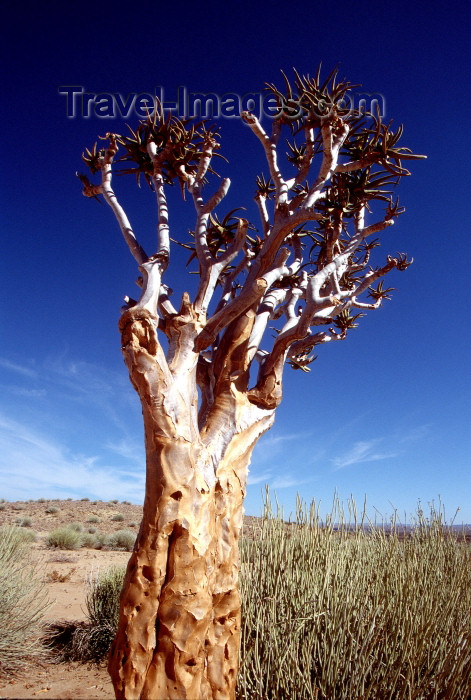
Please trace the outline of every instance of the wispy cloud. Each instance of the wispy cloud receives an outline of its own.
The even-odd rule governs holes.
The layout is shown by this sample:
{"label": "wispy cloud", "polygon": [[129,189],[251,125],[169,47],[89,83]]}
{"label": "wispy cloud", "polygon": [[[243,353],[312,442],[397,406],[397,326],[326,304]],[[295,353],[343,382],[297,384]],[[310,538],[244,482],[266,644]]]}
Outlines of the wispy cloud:
{"label": "wispy cloud", "polygon": [[18,364],[9,360],[5,358],[0,358],[0,366],[7,370],[11,371],[26,377],[32,378],[36,378],[38,375],[38,371],[27,366]]}
{"label": "wispy cloud", "polygon": [[398,442],[402,444],[405,443],[418,441],[422,439],[427,436],[430,432],[431,424],[424,424],[411,428],[398,436]]}
{"label": "wispy cloud", "polygon": [[142,502],[144,486],[144,473],[122,470],[111,464],[101,464],[97,455],[82,455],[72,453],[66,446],[44,434],[0,414],[0,475],[2,482],[2,496],[12,500],[40,496],[59,497],[80,496],[87,495],[101,499],[118,498]]}
{"label": "wispy cloud", "polygon": [[39,389],[31,388],[31,389],[24,387],[12,385],[2,385],[2,390],[5,390],[17,396],[29,398],[38,398],[43,397],[47,395],[46,389]]}
{"label": "wispy cloud", "polygon": [[253,473],[249,471],[248,481],[248,485],[251,486],[264,482],[265,483],[269,482],[272,478],[273,475],[271,471],[265,471],[261,473],[251,474]]}
{"label": "wispy cloud", "polygon": [[272,489],[281,489],[288,488],[297,487],[310,481],[309,479],[304,479],[297,477],[293,474],[288,474],[284,475],[278,476],[271,481],[270,486]]}
{"label": "wispy cloud", "polygon": [[129,439],[124,439],[117,442],[110,442],[106,443],[106,448],[109,450],[122,457],[129,462],[133,462],[140,465],[144,464],[145,456],[145,452],[143,440],[139,442],[136,440],[128,438]]}
{"label": "wispy cloud", "polygon": [[382,442],[382,438],[373,439],[355,442],[351,448],[346,451],[340,456],[332,460],[334,466],[334,470],[338,470],[355,464],[374,461],[379,461],[397,456],[397,451],[378,451],[377,446]]}

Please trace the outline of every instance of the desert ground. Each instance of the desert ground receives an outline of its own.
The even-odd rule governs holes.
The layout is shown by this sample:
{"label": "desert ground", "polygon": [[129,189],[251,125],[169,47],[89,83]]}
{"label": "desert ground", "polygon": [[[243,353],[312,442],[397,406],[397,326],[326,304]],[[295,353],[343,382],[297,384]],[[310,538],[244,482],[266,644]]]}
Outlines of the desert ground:
{"label": "desert ground", "polygon": [[[109,551],[83,548],[71,551],[47,548],[45,538],[52,529],[78,522],[86,533],[91,525],[90,520],[98,518],[99,522],[93,525],[100,533],[107,534],[124,529],[138,530],[142,512],[141,506],[115,501],[42,500],[38,501],[1,503],[0,525],[29,523],[28,528],[34,531],[38,537],[32,547],[33,557],[38,564],[47,589],[50,605],[45,616],[45,623],[63,620],[70,621],[86,619],[85,595],[87,577],[114,565],[126,565],[130,555],[127,551]],[[0,677],[0,698],[47,698],[61,700],[73,700],[80,698],[91,700],[114,698],[113,688],[104,664],[55,663],[50,659],[45,658],[38,662],[32,662],[22,671],[11,677]],[[250,529],[256,519],[246,518],[246,528]],[[112,519],[118,514],[125,517],[120,522]]]}

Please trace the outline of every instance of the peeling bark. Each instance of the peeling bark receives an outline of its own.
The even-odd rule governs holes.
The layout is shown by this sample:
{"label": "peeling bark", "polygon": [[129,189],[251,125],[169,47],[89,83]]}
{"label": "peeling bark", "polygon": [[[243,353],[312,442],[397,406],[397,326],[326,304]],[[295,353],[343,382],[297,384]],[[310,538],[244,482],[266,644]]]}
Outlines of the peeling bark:
{"label": "peeling bark", "polygon": [[[178,334],[178,349],[169,365],[157,341],[154,329],[155,321],[146,310],[134,308],[124,314],[120,322],[124,354],[132,382],[141,399],[145,429],[147,472],[143,520],[127,570],[121,600],[121,611],[118,632],[112,647],[109,666],[117,698],[228,700],[235,697],[240,631],[240,601],[238,589],[239,541],[248,468],[253,448],[259,438],[273,423],[274,411],[255,407],[227,376],[219,382],[217,397],[200,432],[197,427],[196,380],[197,354],[182,350],[199,331],[197,319],[190,313],[174,325]],[[249,335],[252,326],[249,314],[247,330],[236,336],[226,357],[230,357]]]}

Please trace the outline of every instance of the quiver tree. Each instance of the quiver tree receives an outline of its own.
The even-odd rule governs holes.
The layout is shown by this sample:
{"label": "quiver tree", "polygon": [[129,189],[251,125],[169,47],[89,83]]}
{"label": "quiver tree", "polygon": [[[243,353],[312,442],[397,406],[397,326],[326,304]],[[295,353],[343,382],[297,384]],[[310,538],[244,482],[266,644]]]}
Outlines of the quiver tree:
{"label": "quiver tree", "polygon": [[[261,218],[257,229],[233,210],[223,217],[214,213],[230,188],[228,177],[211,189],[214,159],[220,146],[218,128],[164,114],[160,105],[128,135],[106,134],[104,146],[86,151],[83,158],[93,174],[101,173],[101,183],[93,185],[81,174],[86,197],[102,197],[113,211],[140,272],[138,300],[128,298],[119,322],[123,353],[133,386],[140,396],[145,427],[146,485],[143,518],[123,587],[119,628],[110,653],[109,668],[118,698],[234,699],[239,645],[238,543],[249,462],[257,439],[272,426],[282,395],[282,376],[285,365],[308,372],[317,346],[345,339],[366,311],[378,309],[391,292],[382,279],[393,269],[405,270],[410,263],[404,253],[389,256],[373,265],[371,252],[380,245],[378,237],[403,211],[391,191],[408,171],[402,162],[419,157],[398,144],[403,128],[393,131],[377,113],[343,107],[345,94],[355,86],[337,80],[335,71],[321,84],[319,70],[315,78],[296,74],[292,87],[286,78],[283,92],[268,84],[267,88],[278,105],[268,132],[254,115],[245,111],[240,116],[264,150],[268,172],[257,177],[255,201]],[[192,299],[186,291],[176,307],[164,280],[170,261],[171,235],[166,189],[175,182],[193,199],[196,218],[190,237],[177,243],[189,249],[190,263],[196,265],[200,283]],[[157,238],[152,254],[146,253],[113,189],[112,176],[115,165],[124,164],[119,172],[142,176],[156,196]]]}

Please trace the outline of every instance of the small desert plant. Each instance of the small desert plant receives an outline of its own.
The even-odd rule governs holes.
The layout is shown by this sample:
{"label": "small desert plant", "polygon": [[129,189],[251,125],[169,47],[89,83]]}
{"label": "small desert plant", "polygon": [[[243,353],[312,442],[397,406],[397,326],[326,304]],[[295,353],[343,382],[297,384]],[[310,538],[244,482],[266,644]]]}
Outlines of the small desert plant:
{"label": "small desert plant", "polygon": [[64,583],[70,580],[72,576],[76,569],[73,568],[68,572],[64,574],[60,574],[57,570],[53,570],[52,572],[48,572],[46,576],[46,581],[51,583],[56,582]]}
{"label": "small desert plant", "polygon": [[81,523],[73,522],[68,525],[69,528],[77,532],[82,532],[83,530],[83,526]]}
{"label": "small desert plant", "polygon": [[15,503],[13,504],[12,505],[12,509],[16,511],[25,510],[26,507],[24,503]]}
{"label": "small desert plant", "polygon": [[82,539],[81,546],[85,548],[95,549],[96,548],[97,540],[96,536],[92,533],[84,533],[86,534],[82,535]]}
{"label": "small desert plant", "polygon": [[118,499],[113,499],[109,501],[109,505],[114,504],[118,504],[119,500],[118,502]]}
{"label": "small desert plant", "polygon": [[59,512],[59,508],[58,508],[55,506],[47,506],[49,507],[45,509],[45,513],[50,514],[55,514]]}
{"label": "small desert plant", "polygon": [[48,559],[49,563],[50,562],[71,563],[76,561],[76,558],[58,551],[57,553],[52,554]]}
{"label": "small desert plant", "polygon": [[46,593],[38,571],[30,562],[29,547],[24,537],[25,531],[10,527],[1,527],[0,532],[0,668],[5,674],[14,671],[23,665],[30,656],[42,653],[38,637],[41,621],[47,606]]}
{"label": "small desert plant", "polygon": [[444,524],[441,511],[432,510],[428,519],[420,511],[414,528],[400,529],[395,521],[386,527],[368,524],[365,514],[358,523],[354,503],[350,504],[350,515],[347,522],[340,504],[336,501],[332,512],[323,523],[314,503],[309,512],[300,506],[296,523],[287,525],[279,513],[274,517],[268,508],[255,539],[243,541],[241,574],[242,624],[241,664],[238,688],[238,700],[292,698],[299,700],[395,699],[450,698],[465,700],[471,694],[471,548]]}
{"label": "small desert plant", "polygon": [[6,510],[6,504],[4,503],[0,503],[0,511],[2,511]]}
{"label": "small desert plant", "polygon": [[106,547],[110,549],[115,549],[119,550],[132,551],[136,538],[136,534],[129,530],[120,530],[114,533],[113,533],[107,537],[106,542]]}
{"label": "small desert plant", "polygon": [[119,600],[124,578],[125,571],[124,567],[111,567],[98,575],[91,574],[87,586],[86,606],[90,623],[90,627],[77,636],[75,643],[77,647],[82,647],[82,657],[97,661],[105,657],[108,652],[111,642],[115,634],[118,623],[119,613]]}
{"label": "small desert plant", "polygon": [[46,499],[41,497],[42,498],[37,499],[37,502],[40,503],[45,503],[46,501]]}
{"label": "small desert plant", "polygon": [[20,524],[21,527],[31,527],[32,525],[32,519],[28,517],[21,519]]}
{"label": "small desert plant", "polygon": [[87,497],[85,497],[80,499],[82,500],[80,501],[84,502],[88,502],[91,500]]}
{"label": "small desert plant", "polygon": [[87,521],[89,523],[98,523],[100,522],[100,518],[98,516],[94,515],[93,515],[89,517]]}
{"label": "small desert plant", "polygon": [[91,534],[96,534],[97,530],[97,528],[93,527],[89,527],[87,530],[88,533]]}
{"label": "small desert plant", "polygon": [[46,539],[46,543],[48,547],[61,549],[72,550],[78,549],[82,543],[82,537],[80,533],[75,530],[68,527],[63,527],[52,531],[48,535]]}
{"label": "small desert plant", "polygon": [[125,519],[123,514],[119,513],[113,515],[111,519],[112,521],[121,522]]}
{"label": "small desert plant", "polygon": [[107,548],[107,544],[108,536],[104,533],[97,532],[96,537],[95,549],[100,549]]}
{"label": "small desert plant", "polygon": [[55,623],[49,626],[46,641],[58,654],[61,660],[99,662],[106,656],[117,628],[119,613],[119,599],[125,572],[124,568],[118,567],[111,567],[99,574],[91,573],[87,585],[86,605],[89,619],[86,623]]}

